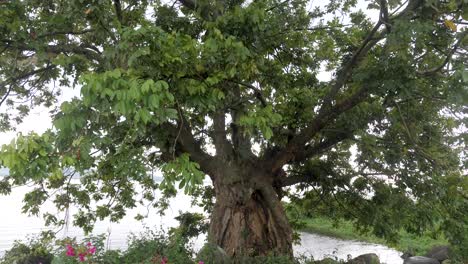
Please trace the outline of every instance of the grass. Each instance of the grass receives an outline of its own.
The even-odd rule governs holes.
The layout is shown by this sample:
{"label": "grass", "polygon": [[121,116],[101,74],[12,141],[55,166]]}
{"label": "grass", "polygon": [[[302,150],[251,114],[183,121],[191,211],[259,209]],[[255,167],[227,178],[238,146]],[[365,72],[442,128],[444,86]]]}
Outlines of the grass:
{"label": "grass", "polygon": [[408,251],[412,252],[413,254],[422,255],[426,253],[429,249],[436,245],[445,245],[449,243],[444,237],[433,238],[428,234],[421,236],[414,235],[402,230],[399,232],[400,238],[397,244],[392,244],[383,239],[371,234],[362,234],[357,231],[356,230],[351,222],[347,221],[341,221],[338,226],[334,226],[331,219],[323,217],[316,217],[312,218],[307,218],[302,220],[305,222],[305,227],[300,230],[303,231],[338,238],[348,240],[356,240],[386,245],[403,252]]}

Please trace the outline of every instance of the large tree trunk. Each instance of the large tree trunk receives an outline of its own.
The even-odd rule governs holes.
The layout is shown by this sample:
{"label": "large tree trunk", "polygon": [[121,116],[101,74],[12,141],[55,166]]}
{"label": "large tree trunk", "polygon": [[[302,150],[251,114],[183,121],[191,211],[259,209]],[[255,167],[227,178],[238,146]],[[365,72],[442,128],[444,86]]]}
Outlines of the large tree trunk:
{"label": "large tree trunk", "polygon": [[272,186],[256,188],[240,183],[228,185],[215,184],[216,198],[216,203],[212,214],[209,235],[209,241],[216,244],[225,250],[229,256],[254,256],[270,254],[285,255],[292,256],[292,231],[287,219],[279,198]]}

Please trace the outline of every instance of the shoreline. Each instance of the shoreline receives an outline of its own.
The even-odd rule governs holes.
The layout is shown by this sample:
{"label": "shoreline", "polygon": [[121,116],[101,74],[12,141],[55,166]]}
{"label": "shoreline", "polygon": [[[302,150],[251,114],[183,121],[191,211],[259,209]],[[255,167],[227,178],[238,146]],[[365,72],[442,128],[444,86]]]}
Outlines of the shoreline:
{"label": "shoreline", "polygon": [[361,233],[355,229],[352,223],[348,221],[342,220],[336,225],[332,219],[324,217],[316,217],[314,218],[304,218],[299,220],[304,223],[303,227],[297,229],[296,231],[314,234],[345,240],[351,240],[382,245],[389,247],[402,252],[409,251],[415,254],[423,254],[434,246],[441,245],[447,245],[448,241],[444,238],[439,236],[437,239],[432,238],[428,232],[419,237],[402,230],[398,233],[400,237],[397,243],[391,243],[382,238],[379,238],[372,234],[366,233]]}

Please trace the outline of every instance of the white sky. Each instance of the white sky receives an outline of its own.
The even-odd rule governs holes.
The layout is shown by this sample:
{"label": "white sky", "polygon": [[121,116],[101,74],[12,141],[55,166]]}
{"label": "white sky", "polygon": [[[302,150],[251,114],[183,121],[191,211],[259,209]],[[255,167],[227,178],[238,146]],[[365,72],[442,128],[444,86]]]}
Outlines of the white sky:
{"label": "white sky", "polygon": [[[50,109],[42,106],[40,107],[35,107],[25,119],[24,117],[23,123],[17,126],[17,131],[13,131],[2,133],[0,133],[0,145],[7,144],[15,137],[17,133],[21,132],[22,134],[26,134],[33,131],[40,134],[44,132],[48,129],[52,128],[52,121],[49,113]],[[80,89],[77,87],[73,88],[63,88],[62,94],[58,99],[58,105],[66,101],[68,101],[72,98],[80,95]],[[5,111],[5,109],[0,109],[0,111]]]}

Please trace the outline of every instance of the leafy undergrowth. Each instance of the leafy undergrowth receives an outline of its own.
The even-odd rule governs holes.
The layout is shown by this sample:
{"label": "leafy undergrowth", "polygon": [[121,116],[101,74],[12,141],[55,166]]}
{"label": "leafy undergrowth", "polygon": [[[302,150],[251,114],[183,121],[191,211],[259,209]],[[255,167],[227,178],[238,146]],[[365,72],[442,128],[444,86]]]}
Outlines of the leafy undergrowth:
{"label": "leafy undergrowth", "polygon": [[[78,242],[74,239],[51,240],[43,237],[32,239],[26,242],[16,242],[12,248],[6,252],[4,256],[0,260],[0,264],[78,264],[82,263],[91,264],[216,264],[248,264],[296,264],[300,263],[309,264],[317,263],[312,260],[305,258],[299,258],[292,260],[287,257],[281,256],[271,256],[251,258],[247,257],[234,259],[227,258],[226,255],[220,255],[204,252],[195,253],[185,239],[173,234],[166,234],[149,230],[137,236],[133,236],[129,238],[128,247],[126,250],[105,250],[105,236],[100,236],[90,237],[82,241]],[[326,263],[344,263],[338,260]]]}
{"label": "leafy undergrowth", "polygon": [[346,221],[340,221],[337,226],[333,220],[328,218],[318,216],[320,217],[307,218],[302,219],[303,225],[300,229],[306,232],[314,233],[337,238],[349,240],[356,240],[387,245],[403,252],[409,251],[417,255],[421,255],[425,253],[434,246],[439,245],[444,245],[448,244],[448,241],[442,237],[433,237],[428,233],[421,236],[411,234],[403,230],[399,232],[399,241],[395,244],[387,242],[385,239],[379,238],[371,234],[364,234],[357,232],[352,222]]}
{"label": "leafy undergrowth", "polygon": [[[0,259],[0,264],[77,264],[81,263],[92,264],[228,264],[296,264],[300,263],[309,264],[316,263],[312,260],[304,257],[293,260],[283,256],[271,256],[251,258],[245,257],[234,259],[228,258],[225,252],[216,245],[207,244],[198,252],[194,251],[190,240],[207,231],[208,224],[203,221],[203,216],[195,213],[183,213],[176,218],[180,224],[178,228],[173,228],[167,233],[148,229],[144,232],[137,235],[130,235],[126,250],[112,250],[106,249],[106,239],[104,235],[88,237],[81,242],[74,239],[55,239],[50,233],[46,233],[39,237],[23,242],[16,242],[12,248]],[[332,263],[340,263],[339,260]]]}

